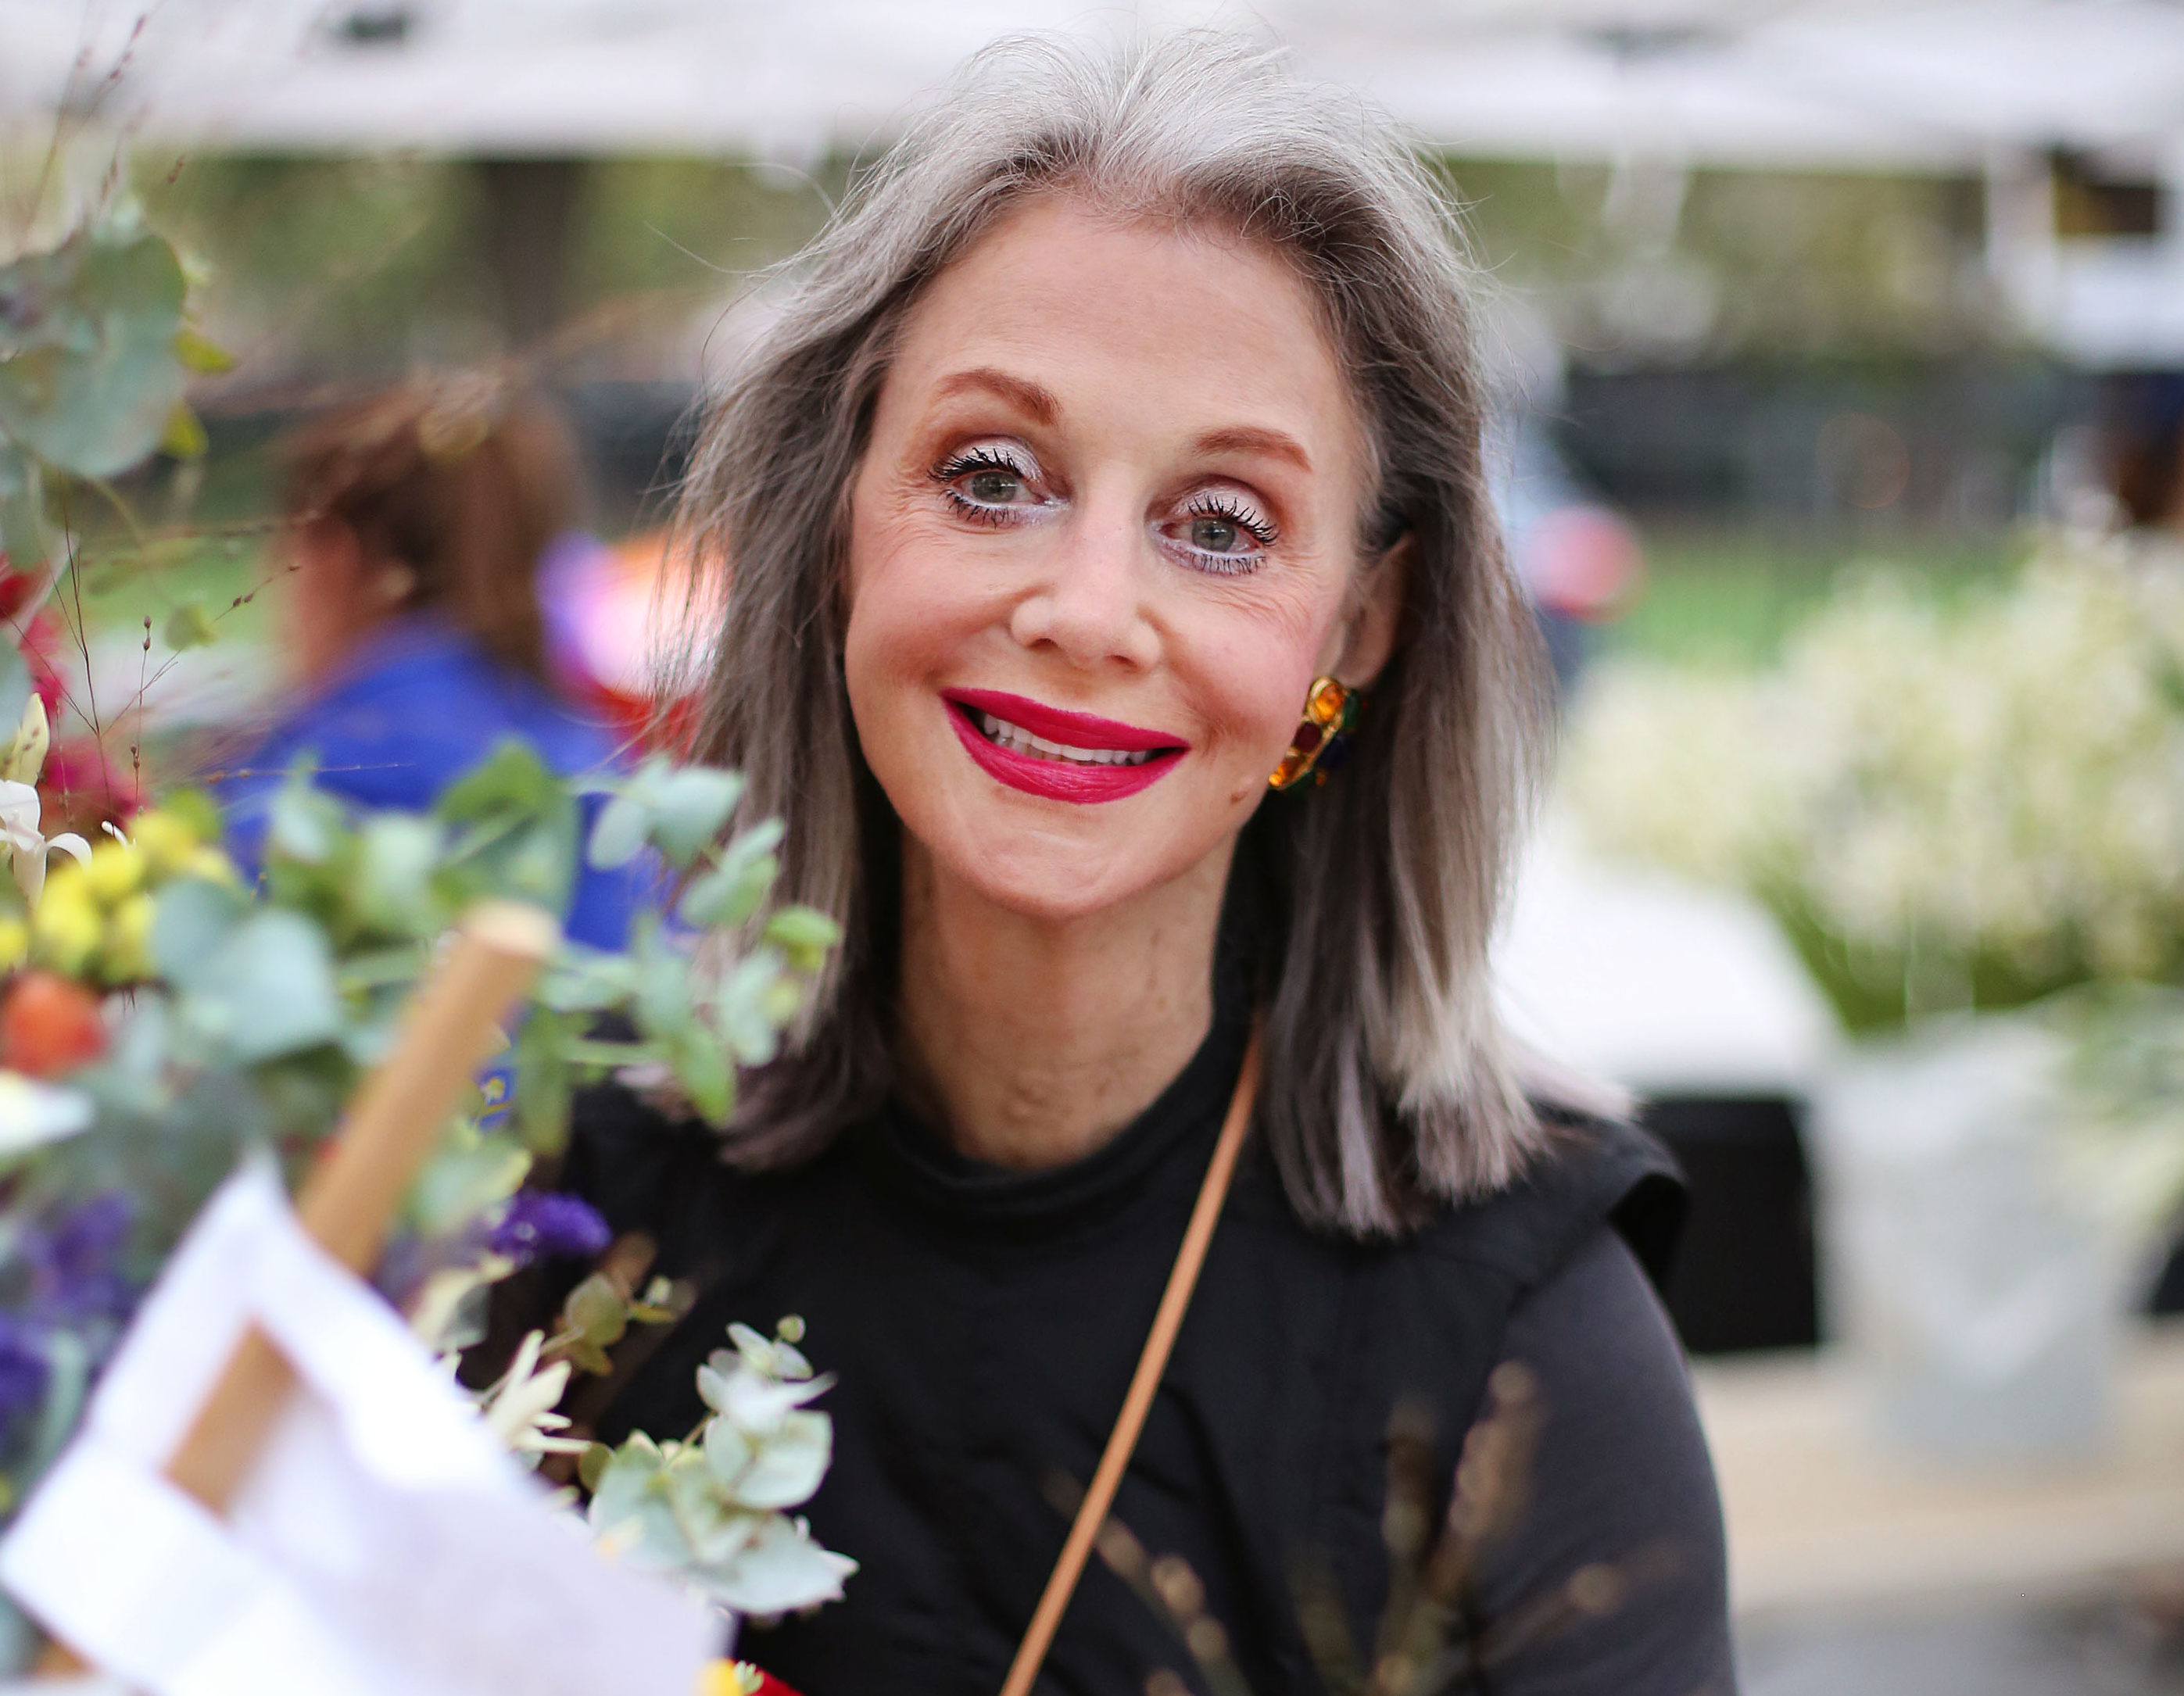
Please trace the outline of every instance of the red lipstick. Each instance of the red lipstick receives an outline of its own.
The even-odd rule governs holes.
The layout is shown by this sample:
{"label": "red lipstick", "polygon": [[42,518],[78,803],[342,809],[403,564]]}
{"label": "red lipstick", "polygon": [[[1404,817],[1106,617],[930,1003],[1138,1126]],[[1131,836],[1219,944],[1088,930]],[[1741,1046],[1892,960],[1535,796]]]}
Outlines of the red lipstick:
{"label": "red lipstick", "polygon": [[[956,731],[975,761],[996,780],[1027,793],[1085,805],[1116,800],[1139,792],[1168,772],[1189,748],[1180,738],[1118,721],[1050,706],[1007,692],[975,689],[953,689],[943,692]],[[1133,764],[1102,764],[1038,753],[989,739],[979,723],[989,715],[1042,741],[1084,751],[1145,756]]]}

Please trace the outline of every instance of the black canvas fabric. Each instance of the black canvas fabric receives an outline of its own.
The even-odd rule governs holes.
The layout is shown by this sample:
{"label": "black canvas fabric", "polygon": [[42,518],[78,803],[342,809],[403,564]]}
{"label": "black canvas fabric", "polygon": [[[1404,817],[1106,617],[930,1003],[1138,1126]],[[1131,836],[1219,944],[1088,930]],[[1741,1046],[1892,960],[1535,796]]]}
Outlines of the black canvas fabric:
{"label": "black canvas fabric", "polygon": [[[1678,1348],[1654,1297],[1682,1197],[1666,1154],[1627,1126],[1567,1123],[1523,1182],[1395,1243],[1366,1246],[1305,1230],[1267,1163],[1248,1149],[1115,1513],[1149,1552],[1186,1560],[1256,1696],[1322,1690],[1299,1629],[1295,1575],[1309,1569],[1332,1582],[1367,1664],[1390,1584],[1383,1527],[1390,1413],[1407,1404],[1429,1421],[1442,1499],[1496,1363],[1519,1355],[1533,1371],[1545,1415],[1524,1517],[1477,1573],[1467,1632],[1501,1634],[1502,1657],[1473,1688],[1506,1696],[1686,1696],[1730,1689],[1719,1505]],[[820,1404],[834,1417],[835,1462],[808,1515],[819,1538],[861,1563],[844,1603],[745,1635],[740,1649],[808,1696],[991,1696],[1061,1546],[1069,1493],[1089,1479],[1137,1360],[1240,1068],[1247,1020],[1228,993],[1202,1048],[1140,1119],[1086,1160],[1037,1175],[1011,1174],[964,1159],[907,1112],[893,1109],[800,1170],[754,1177],[723,1169],[703,1131],[675,1126],[612,1088],[583,1102],[564,1183],[660,1245],[660,1271],[699,1282],[697,1304],[626,1383],[598,1423],[602,1437],[682,1436],[702,1415],[694,1371],[736,1320],[767,1332],[787,1313],[805,1321],[805,1354],[839,1381]],[[1064,1621],[1039,1688],[1074,1696],[1136,1696],[1159,1667],[1206,1688],[1172,1626],[1095,1558]],[[1605,1618],[1552,1605],[1573,1572],[1606,1561],[1637,1587]]]}

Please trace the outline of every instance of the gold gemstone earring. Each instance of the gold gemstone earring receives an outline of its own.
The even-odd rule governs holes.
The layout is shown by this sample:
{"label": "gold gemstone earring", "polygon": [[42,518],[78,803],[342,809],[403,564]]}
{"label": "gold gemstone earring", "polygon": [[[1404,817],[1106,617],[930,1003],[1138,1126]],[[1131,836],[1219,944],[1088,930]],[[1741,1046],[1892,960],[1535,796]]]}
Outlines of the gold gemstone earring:
{"label": "gold gemstone earring", "polygon": [[1269,778],[1270,786],[1276,790],[1289,790],[1311,774],[1323,784],[1328,772],[1340,764],[1362,708],[1362,692],[1348,687],[1331,676],[1321,676],[1312,681],[1290,748]]}

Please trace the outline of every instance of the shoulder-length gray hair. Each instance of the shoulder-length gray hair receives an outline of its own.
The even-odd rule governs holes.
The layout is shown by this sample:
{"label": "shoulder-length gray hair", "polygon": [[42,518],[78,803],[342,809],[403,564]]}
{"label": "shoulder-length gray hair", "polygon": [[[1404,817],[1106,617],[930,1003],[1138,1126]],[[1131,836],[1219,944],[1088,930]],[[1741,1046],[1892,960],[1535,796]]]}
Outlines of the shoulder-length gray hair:
{"label": "shoulder-length gray hair", "polygon": [[732,587],[706,674],[693,752],[743,770],[751,807],[788,819],[779,894],[838,915],[846,937],[784,1057],[747,1079],[727,1158],[755,1167],[803,1160],[878,1105],[890,1085],[900,826],[861,757],[843,677],[848,493],[899,328],[925,288],[999,220],[1034,196],[1065,193],[1125,214],[1223,227],[1286,258],[1316,294],[1374,448],[1376,482],[1361,523],[1361,560],[1405,534],[1412,540],[1402,630],[1347,763],[1321,788],[1264,804],[1245,830],[1226,920],[1249,940],[1266,1030],[1259,1124],[1294,1205],[1308,1222],[1365,1237],[1407,1229],[1445,1202],[1507,1183],[1542,1134],[1490,1001],[1487,946],[1546,739],[1549,698],[1537,636],[1507,563],[1481,472],[1482,389],[1466,303],[1474,285],[1445,192],[1388,121],[1353,96],[1301,83],[1269,52],[1231,37],[1190,32],[1121,51],[1056,38],[1012,39],[987,49],[869,173],[794,267],[788,304],[711,403],[682,508],[692,553],[731,571]]}

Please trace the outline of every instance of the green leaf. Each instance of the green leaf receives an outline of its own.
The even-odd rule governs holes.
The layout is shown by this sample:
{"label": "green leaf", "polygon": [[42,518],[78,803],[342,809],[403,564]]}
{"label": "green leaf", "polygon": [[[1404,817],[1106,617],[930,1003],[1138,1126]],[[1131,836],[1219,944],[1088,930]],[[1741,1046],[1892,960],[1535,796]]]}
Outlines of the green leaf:
{"label": "green leaf", "polygon": [[515,1111],[517,1126],[527,1147],[542,1154],[557,1154],[566,1143],[570,1120],[572,1074],[565,1045],[578,1027],[575,1020],[545,1007],[535,1007],[528,1013],[516,1042]]}
{"label": "green leaf", "polygon": [[840,927],[830,916],[810,906],[798,904],[785,908],[770,916],[763,934],[766,941],[780,948],[793,968],[805,973],[816,972],[823,965],[827,953],[840,941]]}
{"label": "green leaf", "polygon": [[561,1012],[596,1012],[620,1005],[635,993],[638,980],[638,962],[625,955],[604,954],[577,944],[565,943],[540,985],[536,998],[543,1005]]}
{"label": "green leaf", "polygon": [[687,868],[723,829],[742,792],[742,780],[738,774],[713,768],[690,765],[667,771],[654,787],[651,797],[651,837],[666,859],[679,870]]}
{"label": "green leaf", "polygon": [[50,548],[44,513],[42,473],[39,465],[4,441],[0,441],[0,560],[14,571],[28,574],[40,570],[49,559]]}
{"label": "green leaf", "polygon": [[574,1332],[578,1339],[598,1348],[606,1348],[621,1340],[627,1328],[627,1304],[622,1295],[604,1275],[593,1272],[572,1290],[563,1307],[561,1330]]}
{"label": "green leaf", "polygon": [[526,899],[557,912],[566,906],[576,872],[579,811],[571,791],[525,742],[510,737],[447,792],[435,809],[439,817],[464,829],[443,863],[443,892],[457,904],[488,894]]}
{"label": "green leaf", "polygon": [[488,756],[445,791],[435,809],[440,817],[457,823],[471,823],[512,813],[532,818],[543,814],[566,798],[562,783],[527,743],[515,737],[500,740]]}
{"label": "green leaf", "polygon": [[429,1238],[451,1235],[488,1208],[515,1195],[532,1166],[532,1155],[510,1137],[471,1132],[456,1134],[430,1159],[412,1189],[409,1211],[421,1233]]}
{"label": "green leaf", "polygon": [[158,444],[159,451],[174,459],[192,459],[201,457],[209,451],[209,442],[204,427],[186,402],[178,399],[170,412]]}
{"label": "green leaf", "polygon": [[341,1035],[343,1021],[332,961],[324,934],[311,920],[294,912],[270,909],[254,913],[237,926],[195,973],[178,1009],[187,1021],[246,1065],[335,1040]]}
{"label": "green leaf", "polygon": [[679,1033],[672,1046],[672,1070],[692,1105],[708,1123],[717,1127],[725,1125],[733,1114],[735,1098],[735,1076],[727,1053],[713,1032],[695,1022]]}
{"label": "green leaf", "polygon": [[649,817],[647,808],[640,798],[627,792],[616,796],[602,809],[592,832],[588,852],[589,863],[597,869],[608,870],[627,864],[641,852],[645,843]]}
{"label": "green leaf", "polygon": [[780,869],[772,851],[783,840],[786,831],[779,820],[768,820],[736,836],[714,869],[692,881],[677,910],[685,922],[699,928],[740,925],[755,913],[770,892]]}
{"label": "green leaf", "polygon": [[739,962],[723,983],[714,1011],[714,1023],[720,1037],[744,1065],[761,1065],[772,1060],[778,1050],[778,1026],[771,992],[780,977],[784,962],[772,949],[762,949]]}
{"label": "green leaf", "polygon": [[185,325],[175,336],[174,349],[177,359],[187,371],[198,375],[220,375],[235,369],[235,358],[193,327]]}
{"label": "green leaf", "polygon": [[694,1018],[688,962],[661,943],[655,923],[645,926],[641,919],[632,952],[640,966],[632,1014],[641,1033],[655,1039],[671,1038],[689,1026]]}
{"label": "green leaf", "polygon": [[227,884],[196,877],[181,877],[165,885],[156,894],[151,942],[152,957],[160,976],[184,989],[198,981],[241,919],[246,906],[245,897]]}
{"label": "green leaf", "polygon": [[331,859],[348,824],[341,804],[314,787],[312,779],[316,757],[308,753],[298,757],[274,798],[270,812],[267,842],[270,854],[310,865],[323,865]]}
{"label": "green leaf", "polygon": [[599,1345],[579,1339],[563,1346],[561,1354],[578,1371],[594,1376],[607,1376],[614,1370],[612,1358]]}
{"label": "green leaf", "polygon": [[354,911],[370,928],[401,936],[421,937],[435,933],[443,915],[432,887],[443,841],[442,827],[432,819],[402,813],[381,813],[366,818],[359,832],[359,853],[353,891]]}
{"label": "green leaf", "polygon": [[0,267],[0,431],[40,459],[77,475],[93,478],[118,475],[143,459],[159,445],[182,391],[184,370],[175,344],[181,330],[185,281],[177,257],[166,242],[129,221],[111,219],[77,231],[54,249],[27,254]]}
{"label": "green leaf", "polygon": [[161,637],[168,647],[179,652],[213,642],[218,632],[203,602],[192,600],[173,610],[164,621]]}

